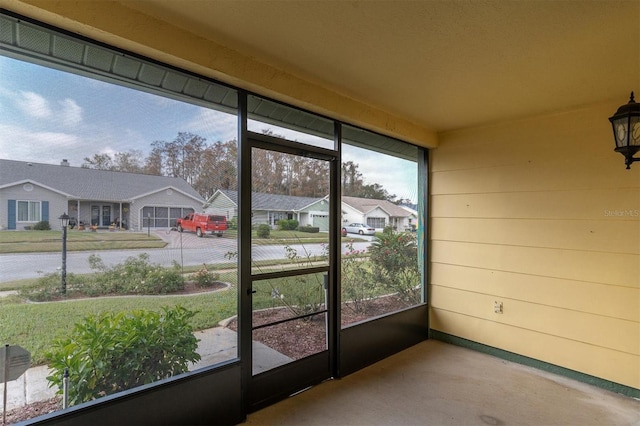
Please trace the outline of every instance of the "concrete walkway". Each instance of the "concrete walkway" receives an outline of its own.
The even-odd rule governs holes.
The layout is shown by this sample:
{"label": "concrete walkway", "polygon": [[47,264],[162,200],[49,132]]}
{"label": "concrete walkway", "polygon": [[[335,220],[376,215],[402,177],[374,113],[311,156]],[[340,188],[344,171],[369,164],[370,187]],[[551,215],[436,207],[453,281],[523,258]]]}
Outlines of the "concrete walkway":
{"label": "concrete walkway", "polygon": [[[47,366],[37,366],[29,369],[17,380],[9,382],[7,388],[7,411],[39,401],[55,397],[56,388],[50,388],[46,377],[51,374]],[[197,352],[201,355],[201,360],[190,367],[191,371],[210,366],[225,361],[237,358],[237,333],[225,327],[217,327],[206,330],[198,331],[194,334],[199,340]],[[260,372],[291,362],[290,358],[258,342],[253,342],[254,359],[253,372]],[[4,385],[0,383],[0,401],[1,403]]]}

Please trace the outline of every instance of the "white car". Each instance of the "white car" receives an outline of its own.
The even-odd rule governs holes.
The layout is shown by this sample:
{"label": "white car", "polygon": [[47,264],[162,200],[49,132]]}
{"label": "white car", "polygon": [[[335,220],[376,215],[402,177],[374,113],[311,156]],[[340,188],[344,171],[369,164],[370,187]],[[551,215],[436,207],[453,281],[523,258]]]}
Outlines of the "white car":
{"label": "white car", "polygon": [[375,233],[375,228],[369,226],[361,223],[353,223],[349,224],[344,227],[346,229],[347,233],[356,233],[362,235],[374,235]]}

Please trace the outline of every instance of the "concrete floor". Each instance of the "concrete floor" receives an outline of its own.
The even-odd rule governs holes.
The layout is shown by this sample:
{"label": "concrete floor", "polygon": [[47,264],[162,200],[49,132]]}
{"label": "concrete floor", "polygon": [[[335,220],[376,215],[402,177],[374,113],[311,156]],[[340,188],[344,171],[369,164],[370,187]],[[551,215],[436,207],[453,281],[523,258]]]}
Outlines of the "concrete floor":
{"label": "concrete floor", "polygon": [[328,381],[279,403],[249,415],[246,424],[253,425],[538,425],[629,425],[640,426],[640,401],[563,377],[434,340],[429,340],[342,379]]}

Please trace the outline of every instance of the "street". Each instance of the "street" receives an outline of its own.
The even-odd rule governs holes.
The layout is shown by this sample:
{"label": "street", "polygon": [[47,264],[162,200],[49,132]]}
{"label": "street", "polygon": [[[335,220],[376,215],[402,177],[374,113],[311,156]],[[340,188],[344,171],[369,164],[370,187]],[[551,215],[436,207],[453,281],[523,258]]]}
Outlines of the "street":
{"label": "street", "polygon": [[[124,262],[126,258],[144,253],[148,254],[150,263],[170,266],[174,261],[184,266],[223,263],[229,260],[224,256],[229,252],[233,253],[237,252],[237,241],[228,239],[212,237],[198,238],[193,234],[186,234],[157,232],[157,234],[168,242],[167,247],[161,249],[123,250],[72,252],[67,252],[67,273],[83,274],[92,272],[89,266],[88,258],[93,254],[99,255],[105,265],[109,266]],[[51,273],[59,271],[61,267],[61,252],[54,253],[30,253],[6,254],[0,255],[0,282],[39,277]],[[285,248],[281,245],[260,245],[253,248],[252,259],[256,261],[286,258]],[[298,256],[319,255],[323,252],[320,244],[293,244],[289,246],[297,251]],[[353,244],[355,249],[362,250],[369,246],[370,242],[358,242]],[[346,251],[344,242],[341,246],[341,252]]]}

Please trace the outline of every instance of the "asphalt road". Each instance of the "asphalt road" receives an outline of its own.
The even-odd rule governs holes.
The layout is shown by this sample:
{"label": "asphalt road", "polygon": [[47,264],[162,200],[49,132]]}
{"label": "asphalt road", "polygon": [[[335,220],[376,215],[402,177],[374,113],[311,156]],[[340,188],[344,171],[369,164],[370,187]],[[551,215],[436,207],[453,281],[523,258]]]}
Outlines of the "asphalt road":
{"label": "asphalt road", "polygon": [[[129,257],[136,256],[141,253],[147,253],[152,264],[171,265],[173,261],[186,266],[228,262],[225,254],[237,251],[237,244],[234,240],[212,237],[198,238],[192,234],[172,232],[168,233],[161,232],[157,234],[168,242],[168,246],[161,249],[77,252],[67,252],[67,273],[86,273],[91,272],[88,259],[91,254],[97,254],[107,266],[121,263]],[[62,263],[61,252],[55,253],[17,254],[0,254],[0,281],[9,281],[28,278],[34,278],[59,271]],[[252,254],[253,260],[285,259],[286,255],[284,247],[275,245],[255,246]],[[301,256],[322,254],[321,244],[298,245],[290,245]],[[361,250],[367,248],[370,242],[359,242],[354,244],[354,249]],[[342,252],[346,246],[342,243]]]}

